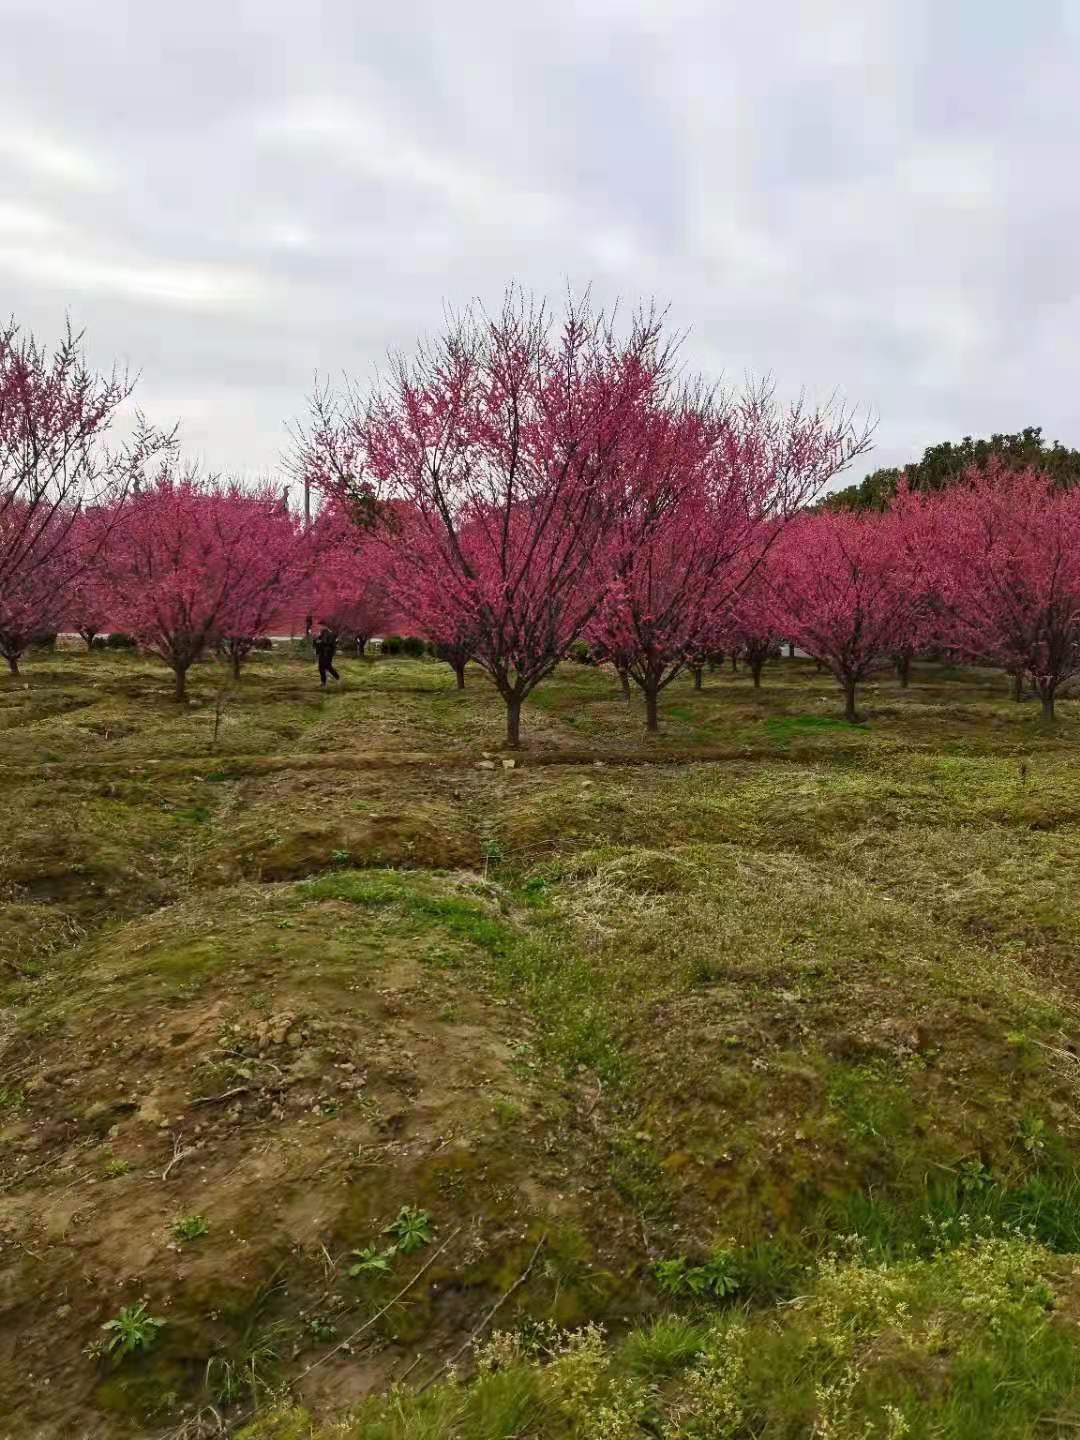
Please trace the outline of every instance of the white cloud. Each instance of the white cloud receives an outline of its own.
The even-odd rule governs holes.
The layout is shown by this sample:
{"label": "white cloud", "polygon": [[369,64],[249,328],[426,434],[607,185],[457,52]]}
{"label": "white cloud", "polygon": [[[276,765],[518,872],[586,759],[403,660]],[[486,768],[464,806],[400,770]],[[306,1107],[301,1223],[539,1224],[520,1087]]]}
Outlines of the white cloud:
{"label": "white cloud", "polygon": [[272,145],[293,147],[314,158],[336,163],[355,176],[379,180],[396,187],[411,187],[431,193],[450,206],[487,219],[510,211],[517,222],[540,224],[554,217],[553,199],[540,192],[517,188],[464,158],[426,148],[382,115],[330,97],[310,97],[291,106],[282,113],[268,117],[260,127],[263,138]]}
{"label": "white cloud", "polygon": [[38,131],[21,128],[9,122],[0,121],[0,159],[35,177],[64,186],[73,186],[80,189],[103,190],[111,183],[110,168],[100,160],[69,141]]}
{"label": "white cloud", "polygon": [[65,295],[104,294],[158,305],[226,312],[254,306],[267,299],[267,287],[255,276],[241,271],[179,263],[156,263],[136,259],[128,261],[96,256],[70,244],[61,247],[5,244],[0,241],[0,276],[6,274],[23,283],[45,287]]}

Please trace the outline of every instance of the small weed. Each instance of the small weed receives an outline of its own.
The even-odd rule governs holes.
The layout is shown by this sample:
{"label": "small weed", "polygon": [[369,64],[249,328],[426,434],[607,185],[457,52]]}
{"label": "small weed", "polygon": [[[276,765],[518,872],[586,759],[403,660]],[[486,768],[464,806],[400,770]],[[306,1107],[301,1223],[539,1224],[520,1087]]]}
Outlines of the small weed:
{"label": "small weed", "polygon": [[384,1233],[391,1235],[394,1239],[396,1250],[403,1254],[411,1254],[429,1244],[434,1238],[431,1216],[426,1210],[406,1206],[402,1206],[397,1217],[385,1228]]}
{"label": "small weed", "polygon": [[103,1347],[105,1352],[122,1356],[150,1349],[157,1337],[158,1333],[166,1324],[165,1320],[149,1316],[145,1301],[125,1307],[112,1319],[101,1326],[107,1337]]}
{"label": "small weed", "polygon": [[1030,1155],[1037,1155],[1045,1149],[1047,1141],[1046,1128],[1045,1122],[1039,1117],[1032,1115],[1025,1115],[1020,1118],[1017,1127],[1017,1137],[1023,1149]]}
{"label": "small weed", "polygon": [[256,1408],[265,1394],[276,1387],[280,1379],[279,1371],[282,1353],[287,1343],[297,1339],[296,1327],[286,1322],[275,1322],[244,1340],[235,1352],[229,1355],[212,1357],[207,1364],[205,1375],[206,1388],[217,1404],[230,1405],[246,1397]]}
{"label": "small weed", "polygon": [[500,1097],[495,1100],[493,1107],[495,1117],[500,1126],[505,1128],[515,1125],[521,1118],[521,1109],[516,1103],[506,1097]]}
{"label": "small weed", "polygon": [[740,1289],[740,1280],[736,1270],[735,1253],[727,1249],[718,1249],[700,1265],[690,1265],[684,1257],[677,1257],[657,1262],[653,1270],[661,1293],[674,1297],[725,1299]]}
{"label": "small weed", "polygon": [[397,1252],[398,1247],[394,1246],[381,1250],[373,1244],[360,1250],[350,1252],[356,1257],[355,1263],[348,1267],[347,1274],[352,1277],[390,1273],[393,1259]]}
{"label": "small weed", "polygon": [[497,840],[487,839],[482,844],[481,851],[484,863],[483,874],[485,881],[490,871],[502,863],[504,856],[503,848]]}
{"label": "small weed", "polygon": [[122,1157],[112,1157],[105,1164],[103,1173],[106,1179],[118,1178],[129,1173],[133,1169],[131,1161]]}
{"label": "small weed", "polygon": [[311,1339],[324,1344],[334,1339],[338,1333],[337,1325],[330,1319],[322,1315],[313,1315],[306,1318],[304,1327]]}
{"label": "small weed", "polygon": [[351,858],[350,852],[346,849],[335,849],[330,852],[330,859],[332,864],[339,867],[347,866],[350,862]]}
{"label": "small weed", "polygon": [[172,1233],[179,1241],[193,1241],[209,1233],[209,1227],[207,1221],[202,1215],[194,1214],[177,1219],[173,1224]]}
{"label": "small weed", "polygon": [[982,1160],[976,1157],[969,1157],[959,1165],[958,1170],[960,1181],[960,1186],[963,1191],[974,1192],[985,1191],[993,1182],[992,1173]]}

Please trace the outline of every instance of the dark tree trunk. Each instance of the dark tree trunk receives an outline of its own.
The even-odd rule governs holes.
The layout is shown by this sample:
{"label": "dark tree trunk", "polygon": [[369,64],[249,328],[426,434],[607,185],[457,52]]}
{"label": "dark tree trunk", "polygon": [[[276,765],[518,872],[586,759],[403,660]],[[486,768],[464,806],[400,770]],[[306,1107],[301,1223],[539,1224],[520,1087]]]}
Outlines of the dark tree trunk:
{"label": "dark tree trunk", "polygon": [[632,694],[629,676],[625,670],[620,669],[618,673],[624,698],[629,702],[632,698]]}
{"label": "dark tree trunk", "polygon": [[656,732],[658,728],[658,693],[655,687],[648,687],[644,690],[646,706],[646,727],[649,732]]}
{"label": "dark tree trunk", "polygon": [[239,680],[241,673],[241,657],[238,650],[233,649],[231,656],[232,671],[234,679]]}
{"label": "dark tree trunk", "polygon": [[702,667],[698,666],[696,667],[691,667],[694,681],[694,690],[702,690],[703,686],[703,674]]}
{"label": "dark tree trunk", "polygon": [[816,673],[820,674],[824,668],[824,663],[819,659],[815,659],[815,669]]}
{"label": "dark tree trunk", "polygon": [[895,667],[897,678],[899,681],[901,688],[908,688],[910,682],[911,662],[911,657],[908,655],[903,655],[897,659]]}
{"label": "dark tree trunk", "polygon": [[91,629],[84,629],[79,632],[85,643],[88,651],[92,650],[94,641],[98,631]]}
{"label": "dark tree trunk", "polygon": [[753,685],[755,689],[760,688],[761,684],[761,676],[764,662],[759,659],[751,662]]}
{"label": "dark tree trunk", "polygon": [[1016,702],[1020,702],[1023,698],[1023,688],[1024,678],[1023,671],[1011,672],[1010,678],[1011,682],[1010,686],[1012,699]]}
{"label": "dark tree trunk", "polygon": [[11,674],[14,676],[18,676],[20,674],[17,656],[8,656],[7,658]]}
{"label": "dark tree trunk", "polygon": [[1055,717],[1055,693],[1052,691],[1041,696],[1042,709],[1041,716],[1044,721],[1053,721]]}
{"label": "dark tree trunk", "polygon": [[738,669],[738,657],[734,652],[731,656],[731,669],[733,673],[736,673]]}
{"label": "dark tree trunk", "polygon": [[507,697],[506,701],[507,715],[507,744],[508,748],[516,749],[520,747],[520,731],[521,699],[516,697]]}
{"label": "dark tree trunk", "polygon": [[456,679],[456,688],[460,690],[465,689],[465,662],[454,663],[453,668]]}
{"label": "dark tree trunk", "polygon": [[794,642],[789,642],[788,647],[788,657],[792,659],[795,658],[795,650],[796,648]]}
{"label": "dark tree trunk", "polygon": [[186,699],[186,669],[176,669],[174,672],[175,681],[174,698],[177,703],[183,703]]}
{"label": "dark tree trunk", "polygon": [[856,687],[856,682],[852,681],[843,681],[845,700],[845,719],[850,722],[857,722],[859,718],[855,705]]}

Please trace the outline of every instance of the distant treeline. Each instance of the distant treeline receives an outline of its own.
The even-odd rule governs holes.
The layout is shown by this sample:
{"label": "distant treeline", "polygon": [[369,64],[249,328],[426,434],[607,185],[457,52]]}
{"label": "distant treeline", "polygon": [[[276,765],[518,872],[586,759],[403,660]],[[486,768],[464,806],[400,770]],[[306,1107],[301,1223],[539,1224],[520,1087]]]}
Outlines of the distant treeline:
{"label": "distant treeline", "polygon": [[[955,482],[968,467],[975,466],[984,471],[991,459],[998,459],[1011,471],[1033,466],[1045,471],[1063,489],[1080,483],[1080,450],[1070,449],[1056,441],[1049,445],[1044,439],[1041,427],[1028,427],[1015,434],[994,434],[988,439],[975,439],[966,435],[958,444],[949,441],[926,448],[920,461],[904,467],[911,488],[921,491],[940,491]],[[897,468],[881,468],[867,475],[861,482],[831,493],[822,500],[819,508],[837,511],[884,510],[894,495],[904,470]]]}

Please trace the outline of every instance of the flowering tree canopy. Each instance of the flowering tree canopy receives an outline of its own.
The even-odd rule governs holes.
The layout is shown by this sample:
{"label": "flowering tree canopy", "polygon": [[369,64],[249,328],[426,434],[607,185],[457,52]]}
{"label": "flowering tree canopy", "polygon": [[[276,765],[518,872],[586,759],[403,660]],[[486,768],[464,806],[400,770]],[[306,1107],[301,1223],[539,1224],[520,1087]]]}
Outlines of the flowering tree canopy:
{"label": "flowering tree canopy", "polygon": [[612,477],[639,445],[642,418],[669,384],[674,349],[664,342],[661,319],[651,312],[637,316],[624,336],[586,301],[569,303],[561,322],[517,292],[510,292],[497,316],[474,310],[453,321],[444,336],[411,359],[395,358],[389,382],[364,404],[354,390],[337,400],[326,391],[316,397],[310,427],[301,436],[301,465],[326,491],[355,505],[397,499],[409,507],[407,543],[397,547],[397,593],[408,613],[427,620],[439,611],[449,633],[472,636],[472,657],[487,670],[506,704],[508,745],[518,745],[521,703],[583,631],[602,598],[607,575],[595,561],[610,515]]}
{"label": "flowering tree canopy", "polygon": [[393,555],[386,545],[373,537],[364,526],[358,526],[343,506],[332,503],[323,510],[314,524],[311,536],[312,572],[308,594],[308,609],[316,624],[330,629],[335,635],[348,634],[354,637],[361,653],[369,639],[383,630],[391,616],[390,571]]}
{"label": "flowering tree canopy", "polygon": [[856,721],[856,687],[882,655],[891,653],[898,633],[907,633],[905,617],[898,612],[896,582],[898,559],[888,533],[877,517],[838,512],[801,516],[785,530],[770,575],[778,625],[807,653],[827,664],[844,691],[846,719]]}
{"label": "flowering tree canopy", "polygon": [[1062,683],[1080,672],[1080,492],[1053,490],[1048,476],[1036,470],[1013,472],[995,463],[984,470],[971,469],[960,483],[935,502],[937,550],[945,610],[945,631],[949,648],[963,659],[999,664],[1012,674],[1029,673],[1048,720],[1053,718],[1056,695]]}
{"label": "flowering tree canopy", "polygon": [[306,563],[301,531],[279,492],[269,486],[246,490],[167,468],[129,500],[123,520],[113,528],[108,545],[109,610],[117,623],[174,670],[177,700],[184,700],[187,671],[212,643],[229,642],[235,668],[283,597],[302,583]]}
{"label": "flowering tree canopy", "polygon": [[[74,535],[82,514],[90,506],[117,517],[127,490],[149,462],[173,449],[173,436],[153,429],[137,414],[130,439],[118,448],[106,445],[107,433],[134,388],[127,377],[116,372],[106,376],[92,371],[82,356],[81,337],[69,330],[51,353],[12,323],[0,331],[0,649],[16,672],[19,654],[36,631],[55,630],[64,617],[67,597],[95,557],[85,535]],[[102,542],[108,530],[100,521],[94,530]]]}
{"label": "flowering tree canopy", "polygon": [[779,406],[771,385],[761,384],[724,401],[698,392],[648,418],[635,468],[625,473],[600,557],[609,574],[604,598],[589,626],[589,639],[644,691],[648,729],[657,729],[657,695],[683,668],[714,648],[734,598],[752,577],[787,519],[870,443],[868,430],[856,428],[847,412]]}

